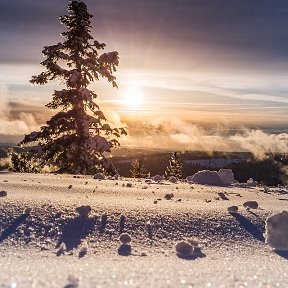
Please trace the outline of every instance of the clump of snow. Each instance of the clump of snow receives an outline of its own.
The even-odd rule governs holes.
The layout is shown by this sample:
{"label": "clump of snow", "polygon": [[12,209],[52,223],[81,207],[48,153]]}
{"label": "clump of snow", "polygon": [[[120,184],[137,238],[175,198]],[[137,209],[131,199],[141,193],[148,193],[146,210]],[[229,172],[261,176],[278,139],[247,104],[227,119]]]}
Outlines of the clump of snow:
{"label": "clump of snow", "polygon": [[219,192],[218,194],[221,199],[224,200],[229,200],[229,199],[223,192]]}
{"label": "clump of snow", "polygon": [[7,196],[7,192],[5,191],[0,191],[0,197],[6,197]]}
{"label": "clump of snow", "polygon": [[238,211],[238,206],[231,206],[227,208],[228,212],[231,213],[237,213]]}
{"label": "clump of snow", "polygon": [[258,182],[253,180],[253,178],[251,178],[245,183],[233,183],[232,185],[236,187],[245,188],[253,188],[257,187],[258,183]]}
{"label": "clump of snow", "polygon": [[75,288],[79,287],[79,278],[73,275],[69,275],[68,278],[68,280],[69,284],[64,287]]}
{"label": "clump of snow", "polygon": [[253,178],[249,178],[251,179],[248,179],[246,184],[248,188],[249,187],[256,187],[258,184],[258,182],[253,180]]}
{"label": "clump of snow", "polygon": [[192,256],[194,249],[193,245],[191,244],[187,241],[181,240],[183,241],[178,242],[175,246],[175,248],[176,252],[179,257],[187,257]]}
{"label": "clump of snow", "polygon": [[234,178],[234,174],[232,170],[230,169],[220,169],[218,172],[218,174],[220,177],[222,181],[225,186],[227,185],[227,186],[231,185],[231,184],[236,182]]}
{"label": "clump of snow", "polygon": [[287,211],[283,211],[280,213],[274,214],[273,216],[269,217],[266,221],[266,234],[265,232],[266,243],[272,247],[273,249],[278,250],[288,251],[288,213]]}
{"label": "clump of snow", "polygon": [[169,193],[165,194],[164,198],[167,200],[171,200],[174,196],[174,194],[172,193]]}
{"label": "clump of snow", "polygon": [[219,186],[223,186],[223,183],[220,177],[216,171],[204,170],[203,170],[194,174],[192,178],[189,179],[191,179],[190,183],[191,182],[204,185]]}
{"label": "clump of snow", "polygon": [[178,179],[176,177],[172,176],[171,176],[168,181],[172,183],[177,183]]}
{"label": "clump of snow", "polygon": [[194,238],[191,238],[186,241],[189,242],[192,246],[193,244],[194,248],[199,246],[199,244],[200,244],[198,239]]}
{"label": "clump of snow", "polygon": [[80,206],[76,208],[76,212],[79,213],[79,216],[82,217],[86,218],[91,211],[91,208],[88,204],[87,206],[83,205],[81,206]]}
{"label": "clump of snow", "polygon": [[88,244],[86,240],[83,240],[81,244],[79,254],[79,258],[81,258],[85,256],[88,252]]}
{"label": "clump of snow", "polygon": [[147,257],[148,255],[148,253],[146,251],[142,251],[140,255],[142,257]]}
{"label": "clump of snow", "polygon": [[93,179],[98,180],[104,180],[105,179],[105,175],[102,173],[96,173],[93,177]]}
{"label": "clump of snow", "polygon": [[59,247],[56,253],[57,256],[59,256],[63,254],[65,254],[65,253],[67,250],[66,246],[64,242],[62,242]]}
{"label": "clump of snow", "polygon": [[162,178],[164,177],[162,177],[159,175],[155,175],[152,179],[153,181],[158,182],[165,180]]}
{"label": "clump of snow", "polygon": [[130,235],[127,233],[122,233],[119,238],[119,240],[122,244],[126,244],[130,243],[132,239]]}
{"label": "clump of snow", "polygon": [[257,209],[258,207],[259,206],[257,201],[245,201],[247,202],[243,203],[243,206],[248,209]]}

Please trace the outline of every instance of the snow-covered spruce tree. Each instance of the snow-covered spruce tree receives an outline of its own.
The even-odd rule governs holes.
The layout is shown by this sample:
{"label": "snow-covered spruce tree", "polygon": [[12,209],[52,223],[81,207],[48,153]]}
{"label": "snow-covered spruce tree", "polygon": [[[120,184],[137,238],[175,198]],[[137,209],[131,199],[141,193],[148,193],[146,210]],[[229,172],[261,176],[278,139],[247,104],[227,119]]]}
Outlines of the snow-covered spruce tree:
{"label": "snow-covered spruce tree", "polygon": [[165,174],[164,173],[165,178],[168,178],[172,176],[177,177],[175,178],[180,179],[182,178],[183,170],[183,164],[180,162],[179,157],[177,152],[174,152],[171,157],[169,161],[169,165],[166,169]]}
{"label": "snow-covered spruce tree", "polygon": [[88,85],[94,81],[98,81],[101,77],[105,78],[117,89],[116,78],[112,75],[119,63],[118,52],[99,53],[106,45],[95,40],[91,35],[91,20],[93,16],[88,11],[86,4],[82,1],[73,0],[68,3],[68,14],[60,17],[60,22],[68,29],[61,34],[64,39],[62,43],[44,47],[43,54],[46,59],[40,64],[46,67],[46,71],[37,76],[33,76],[30,83],[43,85],[51,81],[57,80],[66,85],[65,89],[54,91],[52,101],[45,106],[51,109],[57,109],[57,113],[37,132],[26,135],[20,145],[30,146],[29,152],[21,155],[29,167],[36,159],[40,168],[45,165],[58,167],[58,172],[92,174],[104,168],[107,173],[113,174],[115,170],[109,158],[105,157],[105,152],[111,152],[110,148],[120,145],[116,138],[126,134],[125,128],[111,128],[103,113],[94,101],[97,96],[94,92],[88,89]]}
{"label": "snow-covered spruce tree", "polygon": [[136,159],[131,162],[131,169],[130,171],[133,178],[145,178],[150,174],[146,172],[148,171],[147,170],[144,164],[144,160],[141,156],[141,158]]}

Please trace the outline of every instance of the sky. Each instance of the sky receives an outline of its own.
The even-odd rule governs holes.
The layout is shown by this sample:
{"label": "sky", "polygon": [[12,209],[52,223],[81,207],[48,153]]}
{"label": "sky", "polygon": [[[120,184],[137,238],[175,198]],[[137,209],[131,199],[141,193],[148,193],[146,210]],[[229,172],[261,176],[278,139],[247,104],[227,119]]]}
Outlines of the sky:
{"label": "sky", "polygon": [[[224,142],[225,136],[241,131],[242,137],[255,129],[273,132],[287,132],[288,82],[288,2],[284,0],[100,0],[86,0],[89,10],[94,15],[92,23],[94,38],[107,44],[107,51],[119,51],[120,63],[116,75],[119,89],[114,89],[103,80],[92,85],[93,90],[99,95],[99,104],[116,124],[128,126],[129,137],[124,141],[124,145],[149,146],[159,146],[193,148],[208,144],[204,140],[197,146],[193,146],[191,140],[198,135],[220,137]],[[0,0],[0,95],[2,104],[0,110],[0,141],[18,141],[25,134],[45,123],[53,113],[43,106],[52,99],[52,91],[60,86],[56,83],[35,88],[28,83],[32,76],[42,72],[44,67],[38,65],[43,59],[41,52],[44,46],[55,44],[62,40],[59,34],[66,29],[59,23],[58,16],[66,14],[67,0]],[[156,141],[159,135],[163,136],[163,141]]]}

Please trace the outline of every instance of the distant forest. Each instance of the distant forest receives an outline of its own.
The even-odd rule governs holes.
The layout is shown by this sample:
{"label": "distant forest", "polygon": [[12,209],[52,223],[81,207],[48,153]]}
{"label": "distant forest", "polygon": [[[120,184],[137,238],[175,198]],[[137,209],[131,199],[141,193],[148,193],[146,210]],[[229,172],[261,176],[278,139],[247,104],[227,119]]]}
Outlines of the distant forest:
{"label": "distant forest", "polygon": [[[261,160],[255,159],[251,153],[245,152],[228,152],[230,153],[218,152],[208,153],[200,151],[186,151],[182,152],[179,152],[179,159],[183,164],[183,179],[201,170],[214,170],[218,171],[221,168],[230,168],[234,173],[235,179],[241,182],[246,182],[250,177],[262,184],[270,186],[284,185],[288,185],[288,155],[280,154],[272,154]],[[124,177],[131,177],[131,164],[133,160],[143,158],[145,167],[151,176],[159,174],[160,175],[164,175],[165,170],[169,163],[169,159],[174,151],[165,151],[121,148],[113,150],[113,159],[112,160],[119,174]],[[6,158],[9,146],[5,146],[0,147],[0,158]],[[15,150],[20,150],[22,148],[14,147]]]}

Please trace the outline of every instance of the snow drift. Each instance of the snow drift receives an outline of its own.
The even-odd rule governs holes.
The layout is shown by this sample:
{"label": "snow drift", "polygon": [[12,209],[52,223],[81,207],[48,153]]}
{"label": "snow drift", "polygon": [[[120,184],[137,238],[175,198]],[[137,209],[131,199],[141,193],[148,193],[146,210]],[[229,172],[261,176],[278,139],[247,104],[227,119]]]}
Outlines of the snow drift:
{"label": "snow drift", "polygon": [[282,212],[274,215],[270,217],[266,220],[266,232],[265,236],[266,240],[266,243],[276,250],[284,250],[288,251],[288,214],[287,210]]}

